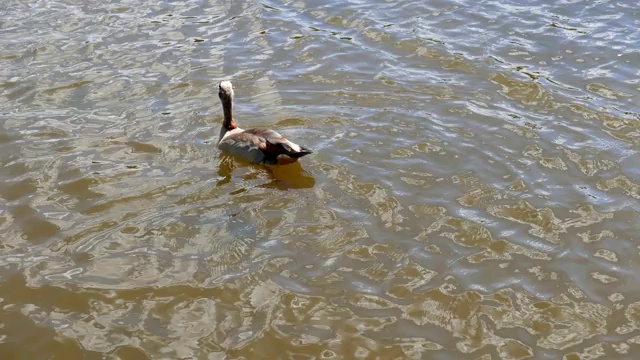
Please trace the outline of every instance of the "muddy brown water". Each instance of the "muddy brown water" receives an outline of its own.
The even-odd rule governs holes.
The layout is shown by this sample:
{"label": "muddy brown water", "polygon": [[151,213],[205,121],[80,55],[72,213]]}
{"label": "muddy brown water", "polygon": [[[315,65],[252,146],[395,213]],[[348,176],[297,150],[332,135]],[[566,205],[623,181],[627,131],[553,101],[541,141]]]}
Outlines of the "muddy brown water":
{"label": "muddy brown water", "polygon": [[[0,16],[0,359],[589,359],[635,359],[640,350],[640,29],[640,9],[634,1],[316,1],[110,1],[6,0]],[[275,169],[251,166],[219,153],[215,146],[222,115],[215,84],[224,79],[232,80],[236,90],[235,117],[242,127],[268,126],[317,151],[297,164]]]}

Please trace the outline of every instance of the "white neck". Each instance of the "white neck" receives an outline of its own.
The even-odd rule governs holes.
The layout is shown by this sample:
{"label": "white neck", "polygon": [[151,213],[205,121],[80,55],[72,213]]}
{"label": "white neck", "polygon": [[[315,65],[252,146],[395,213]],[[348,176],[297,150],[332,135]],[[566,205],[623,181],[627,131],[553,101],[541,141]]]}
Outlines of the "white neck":
{"label": "white neck", "polygon": [[240,128],[236,128],[231,130],[227,130],[223,125],[220,130],[220,134],[218,142],[219,143],[227,136],[243,132],[244,130]]}
{"label": "white neck", "polygon": [[220,129],[220,133],[218,141],[218,143],[223,139],[225,135],[228,131],[223,124]]}

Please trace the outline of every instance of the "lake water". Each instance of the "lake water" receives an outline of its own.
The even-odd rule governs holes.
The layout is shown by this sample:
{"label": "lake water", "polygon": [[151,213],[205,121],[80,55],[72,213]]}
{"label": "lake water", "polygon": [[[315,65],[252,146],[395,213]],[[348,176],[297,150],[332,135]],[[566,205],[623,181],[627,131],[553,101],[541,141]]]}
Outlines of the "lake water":
{"label": "lake water", "polygon": [[[0,14],[0,358],[7,359],[633,359],[640,350],[640,10],[635,1],[360,1],[200,1],[154,1],[6,0]],[[236,91],[235,117],[241,127],[270,127],[316,151],[296,164],[275,169],[248,165],[220,153],[215,147],[222,118],[216,83],[231,79]]]}

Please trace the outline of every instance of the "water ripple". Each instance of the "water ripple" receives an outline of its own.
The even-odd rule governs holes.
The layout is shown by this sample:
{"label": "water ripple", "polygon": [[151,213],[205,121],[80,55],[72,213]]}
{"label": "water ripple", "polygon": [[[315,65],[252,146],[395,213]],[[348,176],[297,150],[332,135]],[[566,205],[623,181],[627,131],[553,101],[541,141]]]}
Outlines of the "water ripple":
{"label": "water ripple", "polygon": [[[0,260],[1,323],[11,324],[0,337],[0,352],[9,358],[80,357],[157,358],[350,358],[629,358],[640,342],[636,233],[640,196],[638,79],[639,12],[631,3],[536,1],[526,5],[512,1],[465,2],[455,1],[267,1],[259,2],[118,2],[84,3],[68,1],[7,2],[0,26]],[[214,83],[231,78],[236,89],[235,119],[243,126],[271,126],[317,151],[299,164],[275,170],[249,166],[218,152],[214,145],[222,117]]]}

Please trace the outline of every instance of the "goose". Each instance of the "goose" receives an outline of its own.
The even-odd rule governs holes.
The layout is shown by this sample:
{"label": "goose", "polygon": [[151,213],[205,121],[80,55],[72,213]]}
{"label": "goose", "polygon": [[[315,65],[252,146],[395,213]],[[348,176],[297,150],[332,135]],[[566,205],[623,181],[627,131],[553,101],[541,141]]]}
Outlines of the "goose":
{"label": "goose", "polygon": [[223,81],[219,83],[219,97],[222,104],[224,118],[218,142],[218,148],[223,151],[246,160],[254,164],[271,165],[284,165],[293,163],[303,156],[313,153],[313,151],[303,146],[294,143],[272,129],[255,128],[244,130],[238,127],[233,117],[232,110],[232,106],[234,95],[233,87],[230,81]]}

